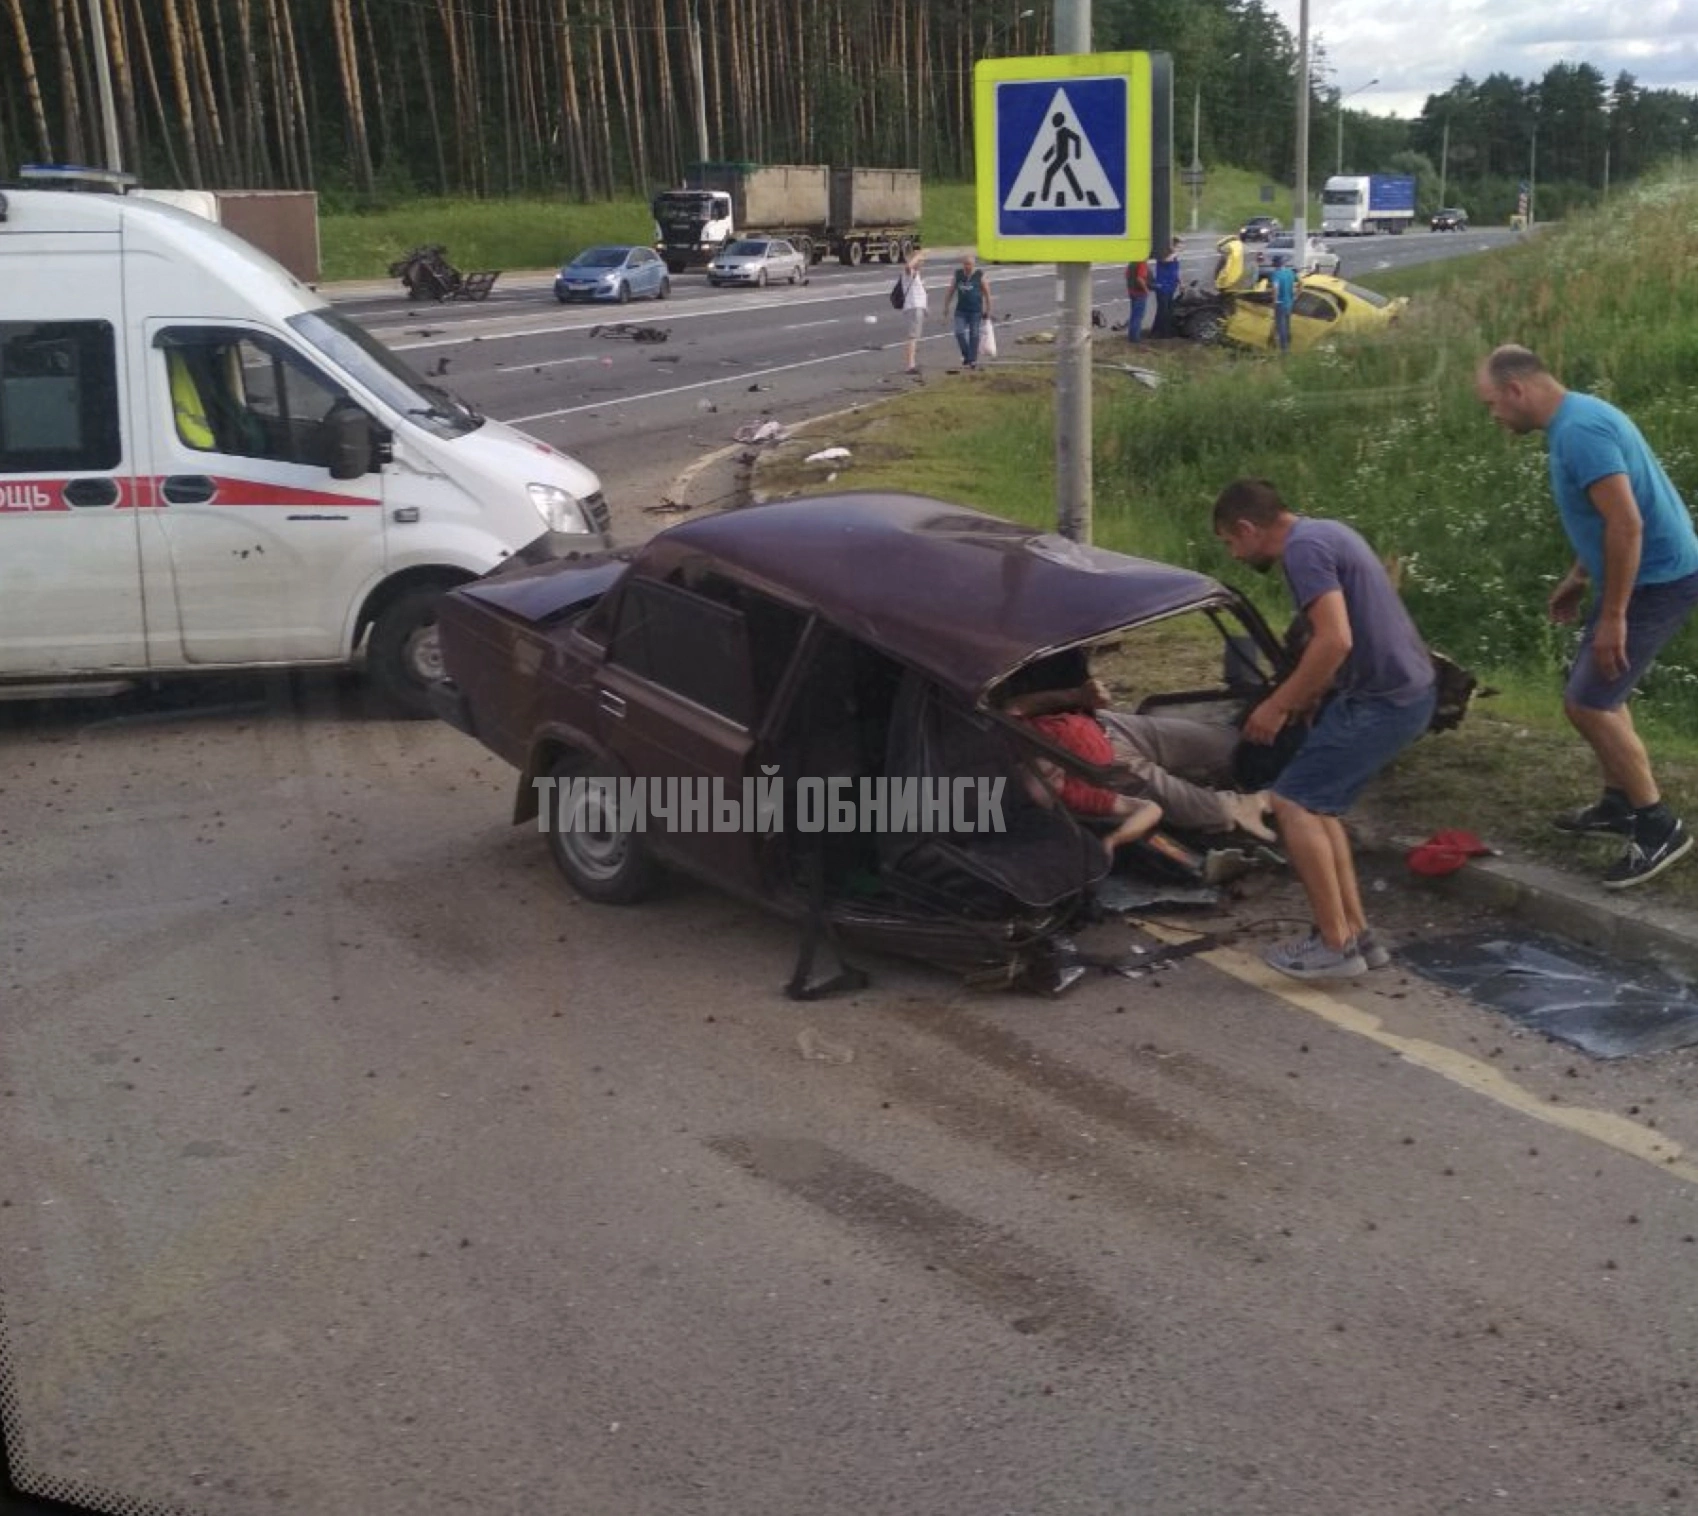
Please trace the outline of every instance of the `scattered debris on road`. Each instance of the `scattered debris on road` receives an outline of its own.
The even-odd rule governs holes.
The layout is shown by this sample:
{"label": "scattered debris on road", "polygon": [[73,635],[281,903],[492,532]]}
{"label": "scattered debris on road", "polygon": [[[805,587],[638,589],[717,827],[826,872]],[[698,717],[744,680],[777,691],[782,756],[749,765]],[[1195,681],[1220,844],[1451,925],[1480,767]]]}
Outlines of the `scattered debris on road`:
{"label": "scattered debris on road", "polygon": [[588,329],[587,335],[592,338],[598,337],[630,340],[645,343],[663,343],[669,340],[670,329],[630,322],[619,322],[611,324],[597,324]]}

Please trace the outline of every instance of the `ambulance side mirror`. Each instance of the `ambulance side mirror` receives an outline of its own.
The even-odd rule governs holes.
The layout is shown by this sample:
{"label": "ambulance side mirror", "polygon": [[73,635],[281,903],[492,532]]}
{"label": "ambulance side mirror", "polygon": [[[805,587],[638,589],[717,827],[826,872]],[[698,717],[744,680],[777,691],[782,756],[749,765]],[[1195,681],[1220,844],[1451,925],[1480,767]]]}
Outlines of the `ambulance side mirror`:
{"label": "ambulance side mirror", "polygon": [[326,432],[326,450],[331,478],[341,480],[360,478],[373,469],[373,430],[371,420],[361,408],[351,402],[342,402],[334,407],[323,422]]}

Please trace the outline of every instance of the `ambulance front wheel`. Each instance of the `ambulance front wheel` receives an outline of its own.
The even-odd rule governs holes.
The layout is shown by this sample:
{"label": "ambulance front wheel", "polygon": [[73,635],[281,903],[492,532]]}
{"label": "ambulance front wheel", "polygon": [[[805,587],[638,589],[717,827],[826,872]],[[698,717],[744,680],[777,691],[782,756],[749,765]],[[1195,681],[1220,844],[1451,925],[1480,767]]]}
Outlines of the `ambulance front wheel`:
{"label": "ambulance front wheel", "polygon": [[437,605],[444,587],[428,586],[403,592],[378,615],[366,642],[366,677],[391,713],[407,719],[425,719],[435,714],[428,698],[431,687],[446,678],[436,620]]}

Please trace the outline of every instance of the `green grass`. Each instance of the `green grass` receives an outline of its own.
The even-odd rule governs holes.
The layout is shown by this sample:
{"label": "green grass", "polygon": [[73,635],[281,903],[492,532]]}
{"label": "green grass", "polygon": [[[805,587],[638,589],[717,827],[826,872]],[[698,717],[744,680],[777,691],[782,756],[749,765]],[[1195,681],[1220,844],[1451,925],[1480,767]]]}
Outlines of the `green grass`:
{"label": "green grass", "polygon": [[[563,199],[419,200],[368,211],[321,209],[320,232],[324,280],[385,277],[389,264],[415,245],[441,242],[457,267],[516,269],[554,267],[580,249],[598,243],[647,243],[653,236],[652,217],[645,202],[630,198],[594,203],[569,202]],[[1244,170],[1211,168],[1202,201],[1202,228],[1233,229],[1250,215],[1268,213],[1290,220],[1290,193],[1279,189],[1271,205],[1259,201],[1262,179]],[[922,236],[928,246],[944,248],[976,244],[976,191],[973,184],[927,181],[923,193]],[[1182,192],[1175,206],[1175,228],[1181,232],[1189,228],[1190,193]]]}
{"label": "green grass", "polygon": [[[1105,546],[1188,565],[1236,582],[1281,625],[1290,613],[1280,582],[1248,574],[1226,561],[1208,527],[1209,508],[1223,484],[1245,473],[1273,478],[1298,509],[1349,521],[1401,568],[1404,595],[1429,640],[1472,667],[1498,691],[1459,732],[1422,745],[1381,791],[1404,831],[1463,825],[1554,860],[1590,859],[1595,847],[1558,838],[1545,824],[1550,811],[1589,797],[1597,781],[1586,752],[1561,718],[1558,692],[1572,633],[1545,620],[1544,597],[1570,559],[1550,495],[1540,437],[1508,438],[1490,423],[1472,392],[1477,361],[1499,341],[1532,345],[1571,386],[1604,394],[1635,417],[1688,501],[1698,500],[1698,275],[1698,185],[1667,183],[1612,200],[1609,216],[1582,215],[1502,252],[1430,265],[1373,281],[1377,288],[1414,295],[1405,323],[1386,339],[1277,359],[1169,344],[1138,357],[1164,381],[1152,391],[1121,370],[1121,349],[1099,342],[1094,402],[1095,540]],[[831,487],[892,487],[935,494],[1038,525],[1055,521],[1052,349],[1015,342],[984,376],[944,382],[838,422],[761,475],[763,491],[818,490],[824,481],[799,458],[826,440],[851,447],[855,459]],[[1698,628],[1688,627],[1644,684],[1634,709],[1670,801],[1690,812],[1698,805]],[[1677,871],[1650,888],[1661,898],[1698,906],[1698,870]]]}
{"label": "green grass", "polygon": [[523,269],[556,266],[584,248],[599,243],[648,243],[653,238],[653,220],[647,206],[635,200],[587,204],[545,199],[478,200],[419,200],[377,211],[325,213],[321,218],[320,233],[324,280],[385,277],[388,265],[417,244],[443,243],[452,262],[461,269]]}

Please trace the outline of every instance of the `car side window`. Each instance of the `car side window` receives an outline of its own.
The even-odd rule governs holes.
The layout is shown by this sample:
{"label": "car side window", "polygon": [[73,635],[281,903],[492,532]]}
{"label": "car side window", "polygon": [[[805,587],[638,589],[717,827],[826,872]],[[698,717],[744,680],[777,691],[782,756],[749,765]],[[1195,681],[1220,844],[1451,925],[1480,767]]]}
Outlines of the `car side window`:
{"label": "car side window", "polygon": [[106,321],[6,322],[0,322],[0,474],[104,470],[116,468],[122,459],[114,327]]}
{"label": "car side window", "polygon": [[156,340],[164,355],[177,439],[190,449],[321,467],[328,465],[328,440],[323,421],[347,396],[290,348],[263,334],[223,328],[170,328]]}
{"label": "car side window", "polygon": [[1293,315],[1326,322],[1336,321],[1340,313],[1335,303],[1328,297],[1317,291],[1309,290],[1300,290],[1293,306]]}
{"label": "car side window", "polygon": [[664,582],[634,577],[623,588],[608,648],[607,661],[745,727],[752,725],[754,704],[750,667],[748,628],[740,612]]}

